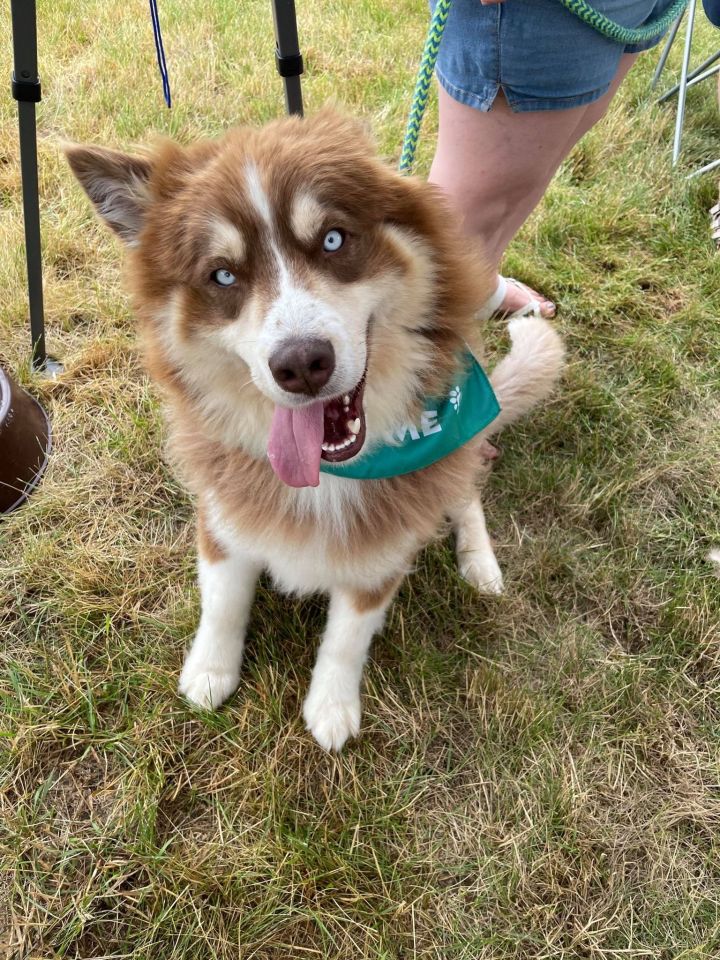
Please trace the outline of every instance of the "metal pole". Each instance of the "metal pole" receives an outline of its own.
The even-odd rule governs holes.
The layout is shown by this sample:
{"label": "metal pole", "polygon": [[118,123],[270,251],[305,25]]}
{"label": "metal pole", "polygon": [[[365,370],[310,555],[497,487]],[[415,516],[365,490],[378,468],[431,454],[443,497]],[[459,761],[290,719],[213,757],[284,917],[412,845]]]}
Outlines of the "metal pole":
{"label": "metal pole", "polygon": [[272,5],[276,44],[276,62],[278,71],[284,82],[286,109],[289,114],[303,115],[303,108],[300,76],[303,72],[303,61],[300,53],[294,0],[272,0]]}
{"label": "metal pole", "polygon": [[33,367],[44,369],[47,361],[44,325],[41,240],[40,229],[35,105],[42,97],[37,65],[36,0],[11,0],[14,65],[12,80],[12,94],[18,102],[20,151],[25,238]]}
{"label": "metal pole", "polygon": [[711,76],[720,72],[720,64],[716,64],[716,65],[707,70],[699,75],[695,75],[692,79],[688,79],[687,86],[688,89],[694,85],[704,81]]}
{"label": "metal pole", "polygon": [[[720,49],[687,75],[687,87],[692,86],[695,82],[699,82],[711,75],[715,71],[709,71],[705,74],[702,73],[706,68],[720,59]],[[658,104],[663,103],[678,91],[680,85],[676,84],[662,95],[657,101]]]}
{"label": "metal pole", "polygon": [[651,90],[655,88],[662,73],[672,46],[685,13],[685,9],[683,9],[673,24],[671,28],[660,58],[654,73],[651,84]]}
{"label": "metal pole", "polygon": [[678,109],[673,147],[672,166],[676,165],[679,159],[684,118],[687,89],[687,79],[691,50],[696,4],[696,0],[691,0],[689,8],[684,50],[679,91]]}
{"label": "metal pole", "polygon": [[686,179],[690,179],[703,174],[717,168],[720,164],[720,159],[717,159],[700,168],[687,176]]}

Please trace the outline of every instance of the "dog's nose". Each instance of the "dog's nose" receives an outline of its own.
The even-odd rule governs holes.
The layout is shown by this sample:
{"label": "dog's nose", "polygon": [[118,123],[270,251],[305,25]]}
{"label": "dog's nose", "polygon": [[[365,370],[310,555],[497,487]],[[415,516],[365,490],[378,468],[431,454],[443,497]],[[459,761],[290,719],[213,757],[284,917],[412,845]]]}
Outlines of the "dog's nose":
{"label": "dog's nose", "polygon": [[270,357],[269,366],[274,379],[282,389],[291,393],[315,395],[327,384],[335,368],[335,354],[333,346],[329,341],[316,338],[286,340]]}

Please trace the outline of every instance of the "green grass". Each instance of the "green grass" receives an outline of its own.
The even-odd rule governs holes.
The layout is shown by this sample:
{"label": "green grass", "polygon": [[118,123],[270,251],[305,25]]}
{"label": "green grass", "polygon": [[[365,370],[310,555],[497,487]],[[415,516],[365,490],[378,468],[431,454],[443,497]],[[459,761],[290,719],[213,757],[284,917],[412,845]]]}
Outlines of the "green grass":
{"label": "green grass", "polygon": [[[0,956],[41,958],[422,960],[713,960],[720,955],[720,585],[706,559],[720,538],[720,263],[709,241],[707,210],[717,195],[713,177],[685,182],[685,170],[717,156],[718,114],[712,85],[691,90],[682,169],[669,169],[673,109],[653,106],[647,86],[656,55],[644,57],[604,121],[574,151],[507,257],[506,269],[557,299],[570,361],[561,391],[532,421],[508,433],[488,491],[488,516],[509,590],[500,600],[479,599],[458,580],[449,543],[428,550],[403,588],[367,671],[363,736],[336,759],[319,751],[298,719],[325,602],[297,602],[260,590],[240,692],[216,715],[192,713],[174,692],[182,654],[197,618],[191,506],[161,460],[162,430],[156,396],[140,371],[115,241],[97,225],[56,150],[57,137],[125,145],[167,132],[187,142],[239,122],[261,122],[282,112],[281,85],[274,72],[270,4],[262,0],[163,0],[161,7],[175,106],[164,109],[146,7],[112,0],[39,4],[41,69],[46,97],[38,110],[49,345],[67,368],[55,383],[29,373],[15,104],[0,101],[0,360],[41,396],[52,413],[56,447],[50,471],[31,503],[0,525]],[[333,97],[371,123],[383,155],[396,162],[427,17],[421,1],[330,3],[299,5],[308,110]],[[420,170],[428,169],[437,118],[431,108],[420,147]],[[697,59],[715,49],[718,34],[700,29]],[[9,37],[9,8],[2,8],[0,26]]]}

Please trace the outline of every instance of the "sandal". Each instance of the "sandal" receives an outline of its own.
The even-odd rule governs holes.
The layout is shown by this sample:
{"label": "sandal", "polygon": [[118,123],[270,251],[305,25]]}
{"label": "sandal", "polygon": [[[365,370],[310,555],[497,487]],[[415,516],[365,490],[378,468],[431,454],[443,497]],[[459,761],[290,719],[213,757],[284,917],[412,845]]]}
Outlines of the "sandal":
{"label": "sandal", "polygon": [[[503,311],[499,309],[506,298],[508,283],[530,294],[533,294],[529,287],[514,278],[507,278],[499,275],[498,284],[495,291],[478,313],[479,321],[485,321],[496,315],[508,321],[516,318],[533,316],[539,318],[544,318],[541,302],[532,295],[527,303],[513,312]],[[554,305],[551,316],[554,315]]]}
{"label": "sandal", "polygon": [[720,249],[720,201],[709,210],[711,225],[711,237],[715,244],[716,248]]}

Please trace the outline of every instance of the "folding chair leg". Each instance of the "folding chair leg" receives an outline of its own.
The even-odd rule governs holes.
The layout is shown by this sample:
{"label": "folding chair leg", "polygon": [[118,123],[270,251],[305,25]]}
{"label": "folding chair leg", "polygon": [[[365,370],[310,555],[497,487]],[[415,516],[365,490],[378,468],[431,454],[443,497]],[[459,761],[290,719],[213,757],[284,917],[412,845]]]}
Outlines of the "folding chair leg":
{"label": "folding chair leg", "polygon": [[36,8],[34,0],[11,0],[14,64],[12,83],[13,96],[18,102],[20,151],[25,239],[33,366],[44,370],[47,361],[45,342],[42,275],[42,260],[39,207],[35,103],[40,101],[40,83],[37,70]]}
{"label": "folding chair leg", "polygon": [[655,89],[666,64],[670,51],[677,34],[685,12],[684,8],[680,14],[674,22],[668,36],[660,58],[654,73],[651,84],[651,89]]}
{"label": "folding chair leg", "polygon": [[673,146],[672,165],[676,165],[679,159],[686,103],[688,70],[691,53],[692,40],[696,5],[696,0],[690,0],[685,40],[685,45],[681,73],[678,104],[678,108]]}
{"label": "folding chair leg", "polygon": [[708,172],[719,167],[720,167],[720,158],[707,164],[688,175],[685,179],[690,179]]}
{"label": "folding chair leg", "polygon": [[[691,72],[687,74],[687,85],[692,86],[694,82],[700,82],[710,76],[713,71],[709,71],[703,74],[706,69],[720,59],[720,49],[704,61]],[[678,92],[680,84],[676,84],[665,92],[662,96],[658,98],[657,103],[661,104]]]}
{"label": "folding chair leg", "polygon": [[278,72],[284,81],[286,109],[289,114],[303,115],[303,106],[300,77],[303,72],[303,63],[299,48],[296,13],[294,0],[272,0],[272,5],[276,44],[276,60]]}

